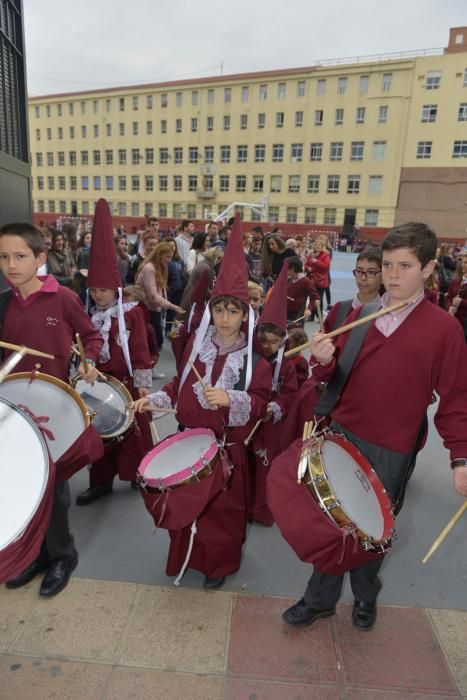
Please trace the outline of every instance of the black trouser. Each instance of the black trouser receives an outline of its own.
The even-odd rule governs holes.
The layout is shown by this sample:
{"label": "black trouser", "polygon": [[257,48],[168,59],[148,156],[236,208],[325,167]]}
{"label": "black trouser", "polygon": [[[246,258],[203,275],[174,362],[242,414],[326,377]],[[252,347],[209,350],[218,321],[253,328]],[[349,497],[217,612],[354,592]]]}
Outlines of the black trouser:
{"label": "black trouser", "polygon": [[[173,322],[176,313],[174,309],[169,308],[166,312],[165,325],[165,335],[168,336],[172,329]],[[181,302],[182,296],[185,288],[183,288],[172,291],[169,291],[168,296],[169,301],[174,304],[179,306]]]}
{"label": "black trouser", "polygon": [[64,481],[55,485],[51,516],[45,538],[41,550],[41,555],[46,557],[51,560],[72,558],[76,553],[73,536],[70,531],[69,527],[68,512],[70,504],[70,490],[68,481]]}
{"label": "black trouser", "polygon": [[151,324],[155,332],[156,336],[157,343],[159,351],[162,348],[164,340],[162,331],[161,320],[161,312],[154,311],[150,311],[150,318]]}

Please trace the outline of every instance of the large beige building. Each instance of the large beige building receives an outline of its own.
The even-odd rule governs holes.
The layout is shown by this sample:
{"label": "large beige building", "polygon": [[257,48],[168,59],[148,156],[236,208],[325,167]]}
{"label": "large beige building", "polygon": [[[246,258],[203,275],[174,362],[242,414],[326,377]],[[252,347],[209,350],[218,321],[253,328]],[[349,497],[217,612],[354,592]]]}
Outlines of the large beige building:
{"label": "large beige building", "polygon": [[[208,213],[216,215],[233,202],[264,204],[263,214],[271,222],[388,227],[401,220],[424,219],[444,235],[464,237],[467,221],[467,27],[451,29],[448,48],[357,60],[326,61],[311,67],[253,73],[35,97],[28,100],[32,162],[34,209],[36,213],[91,215],[97,198],[105,195],[118,217],[205,218]],[[262,214],[246,207],[243,213],[246,220],[259,220]]]}

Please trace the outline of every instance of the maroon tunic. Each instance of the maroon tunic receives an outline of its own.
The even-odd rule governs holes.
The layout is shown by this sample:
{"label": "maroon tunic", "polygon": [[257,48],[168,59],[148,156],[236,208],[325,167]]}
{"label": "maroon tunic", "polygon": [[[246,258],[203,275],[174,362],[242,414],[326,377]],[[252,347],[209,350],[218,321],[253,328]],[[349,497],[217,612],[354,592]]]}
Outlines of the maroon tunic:
{"label": "maroon tunic", "polygon": [[454,280],[453,280],[446,295],[446,306],[447,310],[452,304],[453,299],[457,296],[461,296],[461,302],[454,316],[459,322],[463,328],[467,317],[467,284],[463,283],[463,279],[459,278]]}
{"label": "maroon tunic", "polygon": [[[173,406],[177,402],[177,420],[188,428],[203,427],[212,429],[219,440],[226,435],[225,445],[233,470],[227,488],[212,500],[197,519],[197,532],[188,566],[201,572],[210,577],[223,577],[234,573],[239,569],[243,543],[245,539],[247,518],[246,499],[247,453],[243,442],[258,419],[265,413],[270,394],[271,380],[271,367],[263,358],[257,362],[248,392],[233,389],[239,374],[232,370],[233,355],[238,356],[238,351],[221,355],[209,339],[212,327],[211,326],[195,365],[202,377],[210,376],[209,383],[231,392],[231,407],[212,410],[200,404],[201,391],[195,375],[191,369],[179,393],[179,375],[163,388]],[[190,537],[190,526],[179,530],[170,530],[170,546],[166,571],[169,576],[178,575],[187,555]],[[186,364],[193,342],[193,336],[186,346],[182,367]],[[163,395],[159,391],[156,397]],[[249,404],[249,410],[244,410]]]}
{"label": "maroon tunic", "polygon": [[306,306],[307,298],[311,299],[307,308],[313,311],[315,307],[315,303],[319,298],[314,282],[305,275],[294,282],[290,280],[287,287],[287,318],[291,319],[296,318],[303,314]]}

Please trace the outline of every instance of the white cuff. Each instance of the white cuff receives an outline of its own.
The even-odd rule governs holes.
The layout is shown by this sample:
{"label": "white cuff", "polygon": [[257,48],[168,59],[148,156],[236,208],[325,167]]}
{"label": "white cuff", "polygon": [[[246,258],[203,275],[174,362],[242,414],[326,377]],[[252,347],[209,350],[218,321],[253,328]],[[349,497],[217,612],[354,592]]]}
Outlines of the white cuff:
{"label": "white cuff", "polygon": [[281,409],[278,403],[277,403],[273,401],[269,403],[268,408],[273,411],[272,412],[273,424],[278,423],[282,418],[282,414]]}
{"label": "white cuff", "polygon": [[148,395],[147,398],[151,407],[160,408],[172,408],[171,400],[169,396],[166,392],[162,391],[158,391],[158,392]]}
{"label": "white cuff", "polygon": [[251,410],[251,398],[246,391],[233,390],[226,390],[230,400],[230,404],[228,424],[229,427],[236,427],[245,426],[249,422]]}
{"label": "white cuff", "polygon": [[134,388],[152,388],[152,369],[134,369],[133,372],[134,384]]}

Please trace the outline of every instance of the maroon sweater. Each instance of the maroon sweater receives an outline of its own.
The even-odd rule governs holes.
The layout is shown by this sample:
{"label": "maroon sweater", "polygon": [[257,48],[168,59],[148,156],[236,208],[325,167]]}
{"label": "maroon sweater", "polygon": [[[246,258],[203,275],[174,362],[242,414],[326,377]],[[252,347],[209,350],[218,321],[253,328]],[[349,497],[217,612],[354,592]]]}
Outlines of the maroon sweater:
{"label": "maroon sweater", "polygon": [[[102,338],[89,319],[77,294],[68,288],[62,286],[51,276],[47,276],[41,289],[33,293],[24,300],[13,286],[13,295],[4,316],[2,335],[2,340],[20,345],[24,345],[55,355],[55,360],[26,355],[15,368],[15,372],[32,371],[37,363],[41,363],[41,371],[64,381],[68,382],[70,356],[71,346],[77,332],[79,333],[88,358],[97,362],[103,342]],[[5,351],[5,356],[10,355],[12,351]]]}
{"label": "maroon sweater", "polygon": [[308,308],[313,311],[314,307],[314,303],[319,297],[314,284],[308,277],[304,276],[303,277],[294,282],[295,281],[289,281],[287,289],[287,314],[289,318],[297,317],[298,313],[305,309],[307,298],[310,297],[310,303]]}
{"label": "maroon sweater", "polygon": [[[452,458],[467,456],[467,353],[462,331],[457,321],[444,311],[424,299],[410,314],[393,334],[386,338],[377,328],[373,321],[338,402],[331,417],[364,440],[401,453],[409,453],[413,448],[419,427],[434,391],[441,397],[435,419],[435,424]],[[313,369],[313,376],[319,381],[328,381],[335,368],[335,360],[327,367],[318,366]],[[349,334],[343,334],[336,339],[337,352],[341,351]],[[345,320],[354,320],[355,312]]]}

